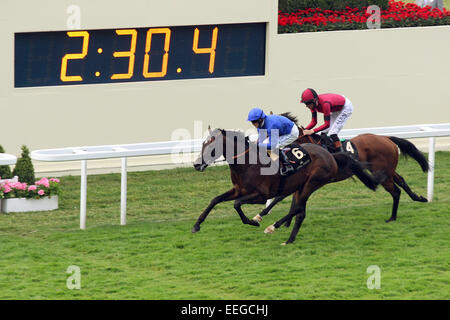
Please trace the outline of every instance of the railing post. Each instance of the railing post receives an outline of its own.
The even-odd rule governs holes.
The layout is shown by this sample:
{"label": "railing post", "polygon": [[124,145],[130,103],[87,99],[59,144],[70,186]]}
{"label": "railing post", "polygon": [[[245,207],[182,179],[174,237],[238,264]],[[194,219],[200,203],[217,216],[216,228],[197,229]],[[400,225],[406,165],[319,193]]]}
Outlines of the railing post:
{"label": "railing post", "polygon": [[434,177],[435,157],[435,137],[430,137],[429,140],[429,151],[428,158],[429,166],[428,179],[427,194],[427,198],[428,202],[431,202],[433,198],[434,188]]}
{"label": "railing post", "polygon": [[122,157],[121,187],[121,225],[126,225],[126,217],[127,197],[127,159],[125,156],[123,159]]}
{"label": "railing post", "polygon": [[87,190],[87,160],[81,160],[81,180],[80,201],[80,229],[84,230],[85,228],[86,230],[86,212]]}

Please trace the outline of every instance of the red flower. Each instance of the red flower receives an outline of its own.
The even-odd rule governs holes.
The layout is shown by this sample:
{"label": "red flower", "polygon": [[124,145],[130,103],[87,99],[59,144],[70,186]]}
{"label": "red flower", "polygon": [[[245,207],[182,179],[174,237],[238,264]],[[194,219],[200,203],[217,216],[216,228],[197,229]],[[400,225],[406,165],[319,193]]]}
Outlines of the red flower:
{"label": "red flower", "polygon": [[[362,9],[346,7],[346,9],[342,11],[325,10],[320,8],[310,8],[303,10],[299,10],[294,13],[287,13],[279,12],[279,26],[294,25],[305,25],[326,26],[329,24],[339,24],[354,23],[365,24],[372,13],[367,13],[367,7]],[[440,19],[450,17],[450,11],[443,9],[442,11],[436,8],[426,7],[422,8],[413,3],[406,3],[399,1],[389,0],[389,6],[387,10],[381,10],[381,21],[399,22],[407,20],[414,21],[427,20],[431,18]]]}

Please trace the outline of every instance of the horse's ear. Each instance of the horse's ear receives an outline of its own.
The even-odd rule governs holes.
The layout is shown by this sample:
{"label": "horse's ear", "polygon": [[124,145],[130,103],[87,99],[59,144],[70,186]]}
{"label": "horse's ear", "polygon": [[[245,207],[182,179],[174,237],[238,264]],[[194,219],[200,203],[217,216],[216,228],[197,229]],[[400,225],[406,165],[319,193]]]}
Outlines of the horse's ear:
{"label": "horse's ear", "polygon": [[273,113],[274,112],[270,111],[270,115],[273,115]]}

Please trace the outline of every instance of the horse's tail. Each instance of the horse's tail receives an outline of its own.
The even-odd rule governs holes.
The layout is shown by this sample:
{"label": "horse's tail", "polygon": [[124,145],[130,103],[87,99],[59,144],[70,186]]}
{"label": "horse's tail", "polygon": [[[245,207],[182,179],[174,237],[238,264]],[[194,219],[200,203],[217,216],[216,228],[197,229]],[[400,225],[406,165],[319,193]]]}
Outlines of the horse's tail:
{"label": "horse's tail", "polygon": [[408,156],[412,157],[412,158],[418,162],[424,172],[427,172],[429,169],[429,164],[427,160],[423,154],[417,149],[415,145],[407,140],[400,138],[392,136],[387,137],[396,144],[399,148],[401,152],[405,157]]}
{"label": "horse's tail", "polygon": [[374,191],[375,191],[380,183],[386,177],[380,175],[375,177],[363,170],[365,169],[362,163],[354,159],[349,155],[345,153],[334,153],[332,154],[336,161],[340,170],[349,170],[361,180],[365,186]]}

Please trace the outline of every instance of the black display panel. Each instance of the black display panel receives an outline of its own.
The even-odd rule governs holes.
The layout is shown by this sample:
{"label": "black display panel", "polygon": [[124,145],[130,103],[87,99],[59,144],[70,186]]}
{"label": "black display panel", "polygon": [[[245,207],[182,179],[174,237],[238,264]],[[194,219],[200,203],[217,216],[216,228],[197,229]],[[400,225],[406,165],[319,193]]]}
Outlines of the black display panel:
{"label": "black display panel", "polygon": [[248,23],[244,24],[233,24],[142,28],[62,31],[15,33],[15,87],[51,86],[165,80],[228,77],[265,75],[266,35],[266,23]]}

